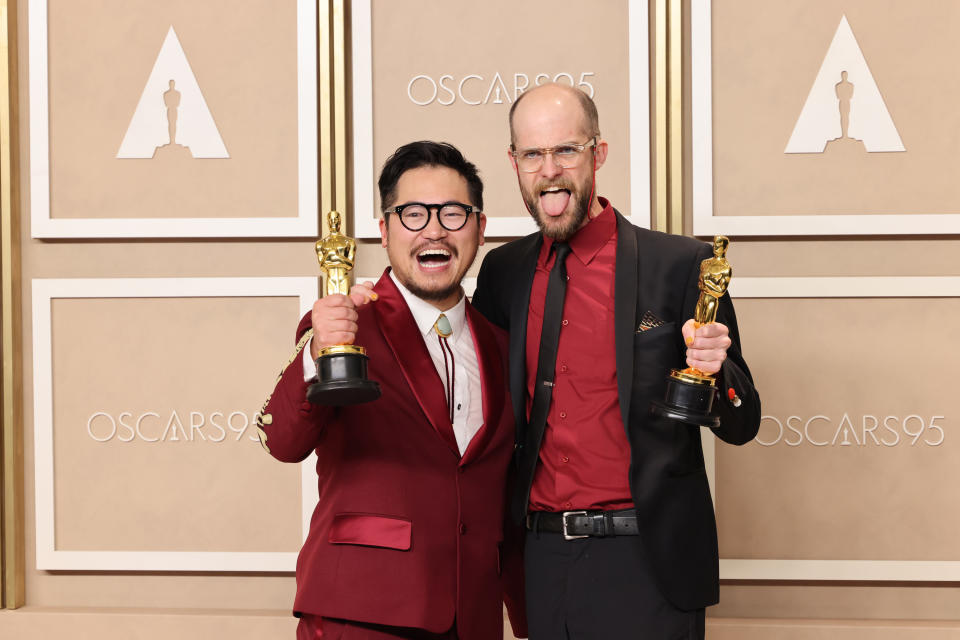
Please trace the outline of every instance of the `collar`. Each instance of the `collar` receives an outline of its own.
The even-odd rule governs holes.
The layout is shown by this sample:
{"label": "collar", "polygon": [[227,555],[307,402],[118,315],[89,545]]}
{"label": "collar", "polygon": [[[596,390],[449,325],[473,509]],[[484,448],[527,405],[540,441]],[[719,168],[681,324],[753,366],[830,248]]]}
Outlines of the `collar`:
{"label": "collar", "polygon": [[[606,198],[598,197],[598,201],[603,208],[600,214],[589,220],[586,225],[577,231],[569,241],[573,253],[584,265],[588,265],[616,231],[616,219],[613,207]],[[547,260],[554,240],[545,236],[540,256],[541,267]]]}
{"label": "collar", "polygon": [[401,294],[409,309],[421,334],[426,338],[430,334],[435,334],[433,327],[441,313],[445,314],[449,321],[453,332],[451,340],[456,342],[463,333],[466,321],[466,297],[462,296],[454,307],[442,312],[430,303],[418,297],[408,290],[396,277],[391,268],[389,275]]}

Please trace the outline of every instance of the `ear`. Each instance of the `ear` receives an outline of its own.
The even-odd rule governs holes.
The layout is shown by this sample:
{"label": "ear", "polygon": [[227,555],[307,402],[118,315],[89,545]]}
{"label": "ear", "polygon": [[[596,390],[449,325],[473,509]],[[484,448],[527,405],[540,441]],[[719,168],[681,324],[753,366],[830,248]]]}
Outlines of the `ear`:
{"label": "ear", "polygon": [[387,248],[388,244],[387,237],[388,232],[384,217],[379,220],[379,228],[381,236],[381,244],[382,248]]}
{"label": "ear", "polygon": [[478,216],[478,246],[484,245],[485,241],[485,230],[487,219],[484,213],[480,213]]}
{"label": "ear", "polygon": [[512,153],[510,148],[508,146],[507,153],[508,157],[515,172],[519,171],[518,170],[516,160]]}
{"label": "ear", "polygon": [[608,143],[602,139],[598,141],[598,142],[595,148],[595,160],[596,162],[595,169],[600,169],[603,165],[607,157],[608,149]]}

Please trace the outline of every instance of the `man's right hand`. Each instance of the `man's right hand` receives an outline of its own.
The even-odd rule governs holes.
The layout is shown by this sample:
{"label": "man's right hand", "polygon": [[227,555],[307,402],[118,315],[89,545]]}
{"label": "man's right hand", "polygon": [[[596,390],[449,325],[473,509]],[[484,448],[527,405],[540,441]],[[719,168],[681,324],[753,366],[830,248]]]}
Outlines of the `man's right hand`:
{"label": "man's right hand", "polygon": [[375,300],[379,297],[373,290],[373,285],[370,281],[353,285],[348,295],[330,294],[314,303],[311,314],[311,320],[314,333],[311,343],[311,355],[314,360],[318,357],[320,349],[337,344],[353,344],[358,328],[357,322],[358,316],[356,308]]}

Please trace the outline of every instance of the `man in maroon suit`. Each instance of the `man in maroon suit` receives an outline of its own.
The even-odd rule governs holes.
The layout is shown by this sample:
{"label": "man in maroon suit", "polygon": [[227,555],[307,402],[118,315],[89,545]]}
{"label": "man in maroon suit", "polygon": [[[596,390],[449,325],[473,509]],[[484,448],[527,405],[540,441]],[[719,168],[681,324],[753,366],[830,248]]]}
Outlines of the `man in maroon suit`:
{"label": "man in maroon suit", "polygon": [[[320,497],[297,566],[297,591],[293,612],[301,618],[297,639],[433,639],[488,640],[502,637],[502,602],[508,606],[516,634],[526,636],[518,545],[504,515],[508,468],[514,444],[513,419],[506,387],[506,335],[483,319],[466,301],[459,283],[483,242],[482,185],[475,168],[451,145],[417,141],[399,148],[385,164],[378,183],[384,212],[379,228],[391,265],[373,288],[356,286],[349,295],[329,295],[318,301],[296,330],[298,341],[312,328],[310,347],[285,370],[264,412],[261,441],[274,458],[297,463],[316,450]],[[370,378],[380,383],[383,396],[370,403],[336,408],[311,405],[304,397],[318,350],[326,346],[355,342],[367,348]]]}

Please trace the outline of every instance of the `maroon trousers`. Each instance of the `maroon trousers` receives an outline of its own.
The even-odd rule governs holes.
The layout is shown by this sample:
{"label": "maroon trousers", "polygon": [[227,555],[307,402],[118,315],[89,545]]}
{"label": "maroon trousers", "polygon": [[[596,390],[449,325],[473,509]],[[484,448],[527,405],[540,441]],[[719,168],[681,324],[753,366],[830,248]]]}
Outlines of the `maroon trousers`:
{"label": "maroon trousers", "polygon": [[456,625],[445,633],[435,634],[419,629],[380,625],[328,618],[324,618],[307,614],[303,614],[297,627],[296,640],[457,640]]}

